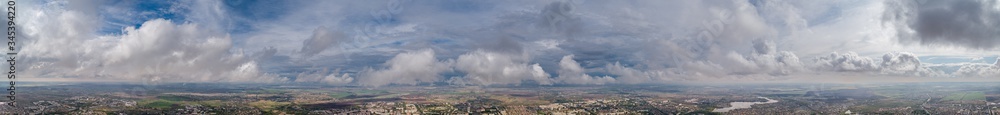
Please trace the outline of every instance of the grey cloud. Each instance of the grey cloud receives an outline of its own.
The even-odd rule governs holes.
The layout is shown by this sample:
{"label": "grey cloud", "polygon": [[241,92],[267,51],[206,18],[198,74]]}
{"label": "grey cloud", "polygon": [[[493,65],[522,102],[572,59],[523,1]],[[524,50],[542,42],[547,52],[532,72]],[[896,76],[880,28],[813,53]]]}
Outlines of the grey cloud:
{"label": "grey cloud", "polygon": [[801,71],[803,66],[798,57],[794,53],[786,51],[778,51],[774,42],[765,40],[755,40],[753,46],[755,49],[751,55],[746,57],[747,61],[753,62],[758,69],[755,71],[762,71],[772,75],[785,75],[789,74],[793,72]]}
{"label": "grey cloud", "polygon": [[551,32],[561,33],[567,37],[571,37],[581,31],[579,21],[574,15],[572,11],[574,7],[572,3],[564,2],[554,2],[545,6],[542,10],[540,14],[541,18],[540,25],[543,27],[548,28]]}
{"label": "grey cloud", "polygon": [[[604,70],[610,74],[619,76],[615,79],[618,83],[627,84],[654,83],[659,83],[667,81],[678,80],[682,80],[679,78],[675,78],[684,75],[683,73],[679,72],[677,68],[673,68],[658,70],[649,70],[645,71],[627,67],[619,63],[615,63],[613,64],[609,64],[604,67]],[[683,67],[686,68],[691,68],[689,67]]]}
{"label": "grey cloud", "polygon": [[346,40],[347,36],[342,32],[336,29],[332,29],[322,26],[314,30],[312,35],[307,39],[302,42],[302,46],[300,52],[304,57],[310,57],[321,52]]}
{"label": "grey cloud", "polygon": [[278,50],[276,48],[272,47],[266,47],[261,50],[261,51],[254,54],[253,53],[253,57],[254,57],[260,60],[267,60],[271,58],[277,54]]}
{"label": "grey cloud", "polygon": [[480,49],[495,52],[501,53],[520,54],[524,53],[524,46],[519,42],[524,41],[509,35],[498,35],[496,36],[492,36],[496,38],[484,40],[487,41],[491,41],[489,42],[479,42]]}
{"label": "grey cloud", "polygon": [[992,49],[997,47],[1000,42],[1000,23],[995,21],[1000,19],[1000,13],[998,1],[992,0],[927,0],[923,1],[911,0],[894,0],[886,2],[886,8],[885,13],[882,18],[884,25],[895,29],[896,35],[900,42],[907,43],[918,43],[924,45],[941,45],[958,46],[976,49]]}
{"label": "grey cloud", "polygon": [[[752,75],[763,74],[777,76],[787,75],[791,73],[800,71],[803,67],[797,56],[791,52],[783,51],[779,52],[773,42],[762,40],[757,40],[753,42],[753,51],[747,55],[743,55],[732,51],[724,55],[711,57],[709,58],[713,60],[702,63],[688,63],[691,64],[706,64],[713,65],[711,64],[726,65],[722,66],[723,70],[705,71],[702,73],[716,72],[714,76],[719,77],[719,74],[728,75]],[[704,65],[702,66],[694,66],[697,67],[706,67],[709,65]]]}

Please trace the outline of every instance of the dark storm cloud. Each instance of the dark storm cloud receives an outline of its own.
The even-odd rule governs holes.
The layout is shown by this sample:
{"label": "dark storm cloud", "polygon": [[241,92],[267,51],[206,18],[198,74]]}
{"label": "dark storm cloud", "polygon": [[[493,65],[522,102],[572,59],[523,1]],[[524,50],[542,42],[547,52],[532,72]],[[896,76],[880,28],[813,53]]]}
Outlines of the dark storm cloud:
{"label": "dark storm cloud", "polygon": [[940,45],[965,47],[975,49],[993,49],[1000,45],[1000,11],[1000,7],[997,0],[928,0],[924,1],[904,0],[893,0],[886,3],[886,8],[885,13],[882,19],[886,26],[893,27],[900,42],[907,43],[918,43],[924,45]]}

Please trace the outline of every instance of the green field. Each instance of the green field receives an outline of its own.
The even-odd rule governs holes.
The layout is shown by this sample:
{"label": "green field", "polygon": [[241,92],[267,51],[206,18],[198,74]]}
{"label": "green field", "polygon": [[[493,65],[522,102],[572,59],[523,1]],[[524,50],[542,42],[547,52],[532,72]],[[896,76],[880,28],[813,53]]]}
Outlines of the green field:
{"label": "green field", "polygon": [[353,93],[347,92],[332,92],[328,94],[333,98],[338,98],[338,99],[347,97],[353,95]]}
{"label": "green field", "polygon": [[356,90],[351,92],[355,94],[356,95],[377,95],[389,93],[388,91],[382,90]]}
{"label": "green field", "polygon": [[389,94],[389,92],[384,90],[355,90],[351,91],[346,91],[332,92],[328,92],[328,94],[330,97],[337,98],[348,98],[352,96],[378,96],[382,95]]}
{"label": "green field", "polygon": [[173,104],[174,106],[175,102],[173,102],[165,100],[150,100],[152,101],[143,102],[139,103],[143,106],[160,109],[165,109],[170,108]]}
{"label": "green field", "polygon": [[160,96],[157,96],[158,99],[161,99],[171,101],[191,101],[196,100],[193,98],[184,96],[170,95],[164,95]]}
{"label": "green field", "polygon": [[985,100],[985,93],[981,92],[958,92],[960,93],[955,93],[946,97],[941,100],[945,101],[970,101]]}
{"label": "green field", "polygon": [[279,89],[263,89],[259,90],[255,90],[247,91],[247,93],[256,94],[279,94],[284,93],[287,91],[283,91]]}

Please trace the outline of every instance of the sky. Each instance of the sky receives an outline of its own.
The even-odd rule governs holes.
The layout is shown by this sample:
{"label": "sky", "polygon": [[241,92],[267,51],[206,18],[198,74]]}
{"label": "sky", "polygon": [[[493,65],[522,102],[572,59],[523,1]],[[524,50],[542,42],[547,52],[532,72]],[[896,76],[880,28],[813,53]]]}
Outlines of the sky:
{"label": "sky", "polygon": [[848,0],[826,1],[766,0],[506,0],[499,1],[457,0],[307,0],[285,1],[249,0],[147,1],[107,0],[22,0],[17,2],[18,80],[35,81],[69,81],[125,82],[151,84],[166,83],[311,83],[344,86],[439,85],[487,86],[532,85],[586,85],[771,82],[779,83],[824,82],[850,83],[865,82],[935,82],[1000,81],[1000,0]]}

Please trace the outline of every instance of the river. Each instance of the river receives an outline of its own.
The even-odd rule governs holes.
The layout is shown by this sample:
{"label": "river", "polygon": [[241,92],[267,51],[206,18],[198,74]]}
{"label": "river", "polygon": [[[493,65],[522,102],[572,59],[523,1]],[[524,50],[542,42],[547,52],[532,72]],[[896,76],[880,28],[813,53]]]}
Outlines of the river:
{"label": "river", "polygon": [[766,104],[779,102],[777,100],[773,100],[765,97],[759,97],[757,98],[762,98],[768,100],[765,102],[731,102],[730,105],[731,105],[730,107],[720,108],[713,110],[713,112],[726,112],[737,109],[750,108],[751,108],[751,105],[758,104]]}

